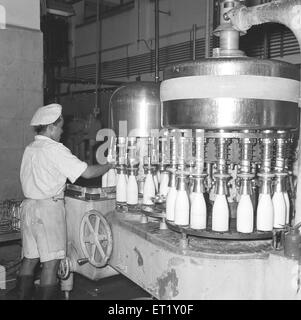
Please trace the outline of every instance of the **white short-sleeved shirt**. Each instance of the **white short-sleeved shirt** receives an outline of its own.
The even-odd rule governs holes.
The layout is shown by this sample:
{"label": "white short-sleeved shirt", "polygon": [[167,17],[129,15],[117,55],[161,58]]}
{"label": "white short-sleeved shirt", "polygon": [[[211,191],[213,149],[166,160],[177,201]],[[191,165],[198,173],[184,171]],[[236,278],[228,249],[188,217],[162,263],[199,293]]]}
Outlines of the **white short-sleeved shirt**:
{"label": "white short-sleeved shirt", "polygon": [[78,179],[88,166],[87,163],[82,161],[72,154],[71,151],[62,144],[42,135],[36,135],[34,140],[31,144],[27,146],[24,152],[21,165],[20,176],[23,193],[26,198],[35,199],[46,199],[60,195],[64,191],[67,178],[73,183]]}

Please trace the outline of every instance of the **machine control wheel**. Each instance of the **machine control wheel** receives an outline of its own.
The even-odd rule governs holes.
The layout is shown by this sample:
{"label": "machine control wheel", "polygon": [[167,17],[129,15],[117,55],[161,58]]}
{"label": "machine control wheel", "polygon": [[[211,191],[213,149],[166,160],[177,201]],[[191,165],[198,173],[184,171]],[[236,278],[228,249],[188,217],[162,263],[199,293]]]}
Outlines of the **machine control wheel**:
{"label": "machine control wheel", "polygon": [[70,276],[71,270],[71,262],[70,258],[67,257],[63,259],[60,262],[58,270],[58,275],[59,279],[64,280],[65,280]]}
{"label": "machine control wheel", "polygon": [[91,210],[83,216],[80,227],[80,241],[81,247],[85,257],[89,259],[90,264],[98,268],[105,266],[112,253],[112,248],[113,242],[111,229],[107,221],[103,215],[99,211],[95,210]]}

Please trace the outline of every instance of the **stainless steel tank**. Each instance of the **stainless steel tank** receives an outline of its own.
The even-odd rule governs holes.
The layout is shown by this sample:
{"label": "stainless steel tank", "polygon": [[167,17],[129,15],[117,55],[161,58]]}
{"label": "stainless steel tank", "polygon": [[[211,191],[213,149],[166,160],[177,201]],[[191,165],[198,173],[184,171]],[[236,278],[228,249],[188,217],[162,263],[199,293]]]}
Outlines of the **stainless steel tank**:
{"label": "stainless steel tank", "polygon": [[293,129],[299,127],[299,112],[298,108],[299,94],[299,70],[295,65],[274,60],[264,60],[245,57],[235,58],[214,58],[176,64],[166,68],[164,72],[164,80],[161,85],[160,92],[162,104],[162,127],[167,128],[192,128],[241,130],[246,129]]}
{"label": "stainless steel tank", "polygon": [[160,86],[158,83],[150,82],[133,82],[120,87],[113,94],[110,101],[110,124],[116,135],[124,135],[119,130],[119,125],[120,121],[127,121],[127,136],[144,137],[149,137],[152,129],[160,129],[160,115],[161,117],[160,108]]}

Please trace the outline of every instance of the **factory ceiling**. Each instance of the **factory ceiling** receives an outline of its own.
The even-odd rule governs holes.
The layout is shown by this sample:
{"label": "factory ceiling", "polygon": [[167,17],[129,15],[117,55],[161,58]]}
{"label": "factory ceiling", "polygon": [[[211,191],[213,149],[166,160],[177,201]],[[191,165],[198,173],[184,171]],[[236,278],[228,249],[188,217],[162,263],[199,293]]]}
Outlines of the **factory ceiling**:
{"label": "factory ceiling", "polygon": [[64,7],[70,10],[73,10],[72,5],[81,1],[85,1],[85,6],[90,8],[90,10],[96,10],[97,5],[97,1],[99,1],[99,4],[103,6],[104,10],[104,12],[120,10],[121,11],[128,7],[132,2],[133,4],[133,0],[42,0],[41,1],[46,1],[48,9],[51,6],[60,7]]}
{"label": "factory ceiling", "polygon": [[[104,0],[103,3],[104,5],[109,6],[114,6],[121,5],[129,1],[119,0]],[[82,1],[83,0],[56,0],[59,2],[65,3],[72,4]],[[97,3],[97,0],[85,0],[86,2],[90,2]]]}

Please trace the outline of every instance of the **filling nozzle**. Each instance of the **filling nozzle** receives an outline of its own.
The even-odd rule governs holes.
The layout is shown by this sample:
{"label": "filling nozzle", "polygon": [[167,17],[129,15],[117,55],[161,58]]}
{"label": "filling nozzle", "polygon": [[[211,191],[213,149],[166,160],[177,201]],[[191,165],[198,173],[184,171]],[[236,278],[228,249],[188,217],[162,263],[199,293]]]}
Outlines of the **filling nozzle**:
{"label": "filling nozzle", "polygon": [[287,172],[286,163],[287,154],[288,146],[288,139],[287,132],[285,131],[279,131],[281,130],[277,131],[276,146],[276,154],[275,171],[279,173],[283,173]]}
{"label": "filling nozzle", "polygon": [[202,174],[204,170],[204,157],[205,143],[204,130],[196,130],[195,147],[195,170],[196,174]]}
{"label": "filling nozzle", "polygon": [[125,165],[124,164],[120,164],[116,166],[117,175],[118,174],[126,174],[127,169]]}
{"label": "filling nozzle", "polygon": [[177,167],[177,157],[178,149],[177,138],[176,132],[171,132],[170,141],[170,147],[169,152],[170,150],[170,164],[172,169],[175,170]]}
{"label": "filling nozzle", "polygon": [[157,165],[159,162],[159,138],[157,136],[154,136],[150,137],[150,151],[151,163]]}
{"label": "filling nozzle", "polygon": [[150,137],[148,137],[147,142],[147,151],[145,156],[144,157],[143,162],[143,166],[146,167],[151,167],[152,165],[152,155],[151,157],[152,153],[152,138]]}
{"label": "filling nozzle", "polygon": [[273,148],[274,140],[274,139],[269,136],[272,132],[273,131],[267,130],[263,131],[263,133],[265,136],[261,139],[262,149],[262,157],[260,173],[265,174],[271,173],[272,171]]}
{"label": "filling nozzle", "polygon": [[190,130],[184,129],[186,130],[179,130],[172,135],[171,144],[170,143],[171,149],[170,147],[171,153],[171,165],[177,165],[179,171],[184,171],[186,166],[193,162],[192,151],[192,141],[191,130]]}
{"label": "filling nozzle", "polygon": [[223,175],[223,174],[227,174],[228,169],[227,169],[228,149],[229,140],[224,138],[217,138],[215,142],[216,146],[216,150],[217,166],[217,173]]}
{"label": "filling nozzle", "polygon": [[[250,174],[252,170],[253,147],[256,141],[257,140],[248,138],[243,138],[240,140],[241,152],[240,167],[240,171],[241,173]],[[248,130],[244,130],[243,133],[249,133],[249,131]]]}
{"label": "filling nozzle", "polygon": [[176,167],[176,158],[177,150],[176,141],[175,137],[171,137],[170,144],[171,144],[170,153],[171,165],[174,167]]}
{"label": "filling nozzle", "polygon": [[159,163],[159,148],[158,139],[160,139],[156,136],[151,136],[147,138],[147,154],[144,158],[143,163],[144,161],[144,166],[158,165]]}
{"label": "filling nozzle", "polygon": [[205,189],[206,187],[207,192],[210,192],[211,187],[212,189],[213,183],[213,164],[209,162],[207,162],[206,165],[206,176],[204,184],[205,184]]}
{"label": "filling nozzle", "polygon": [[108,139],[110,139],[108,151],[107,161],[110,163],[116,163],[116,139],[117,141],[116,137],[113,137],[113,136]]}
{"label": "filling nozzle", "polygon": [[139,166],[139,158],[137,154],[137,144],[136,137],[130,137],[128,138],[127,157],[127,163],[129,168],[131,168]]}
{"label": "filling nozzle", "polygon": [[169,138],[166,134],[159,139],[159,165],[160,171],[164,171],[166,168],[170,163],[170,153]]}
{"label": "filling nozzle", "polygon": [[117,150],[118,154],[117,159],[118,165],[126,165],[126,138],[124,137],[118,137],[117,140]]}
{"label": "filling nozzle", "polygon": [[153,174],[155,170],[155,166],[150,165],[146,164],[148,165],[144,165],[144,174],[151,174],[149,173]]}
{"label": "filling nozzle", "polygon": [[185,137],[181,136],[179,139],[178,144],[179,142],[178,155],[178,160],[177,158],[178,168],[180,170],[184,170],[185,168]]}

